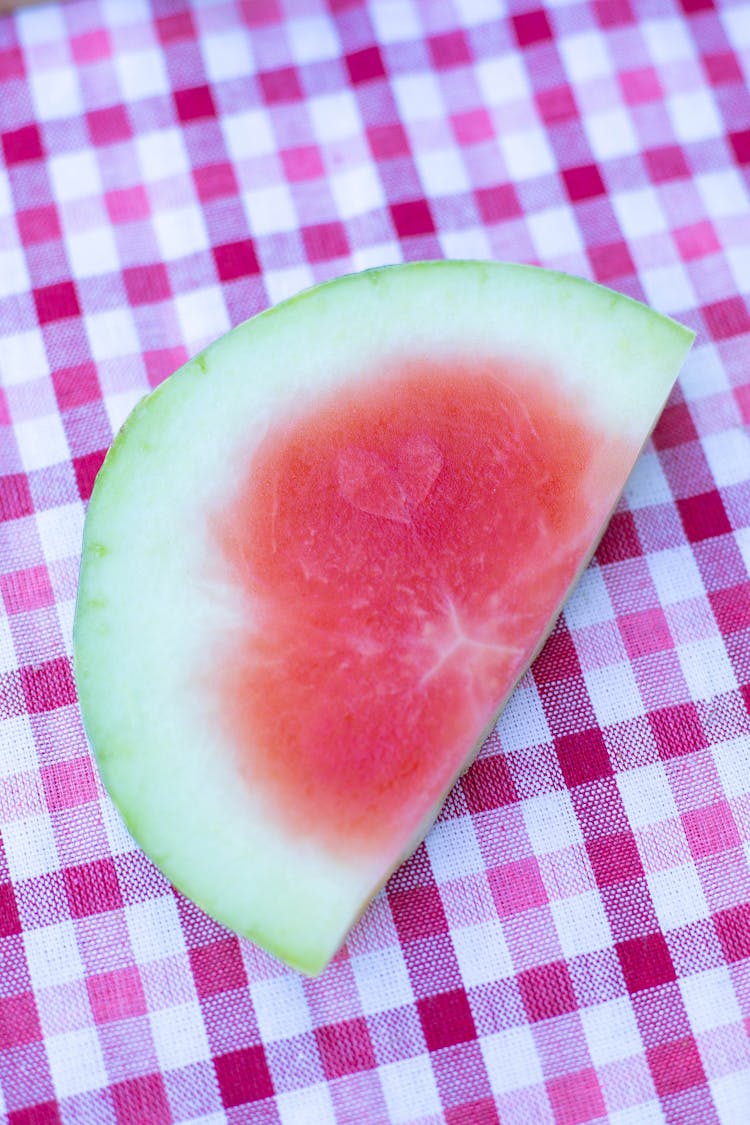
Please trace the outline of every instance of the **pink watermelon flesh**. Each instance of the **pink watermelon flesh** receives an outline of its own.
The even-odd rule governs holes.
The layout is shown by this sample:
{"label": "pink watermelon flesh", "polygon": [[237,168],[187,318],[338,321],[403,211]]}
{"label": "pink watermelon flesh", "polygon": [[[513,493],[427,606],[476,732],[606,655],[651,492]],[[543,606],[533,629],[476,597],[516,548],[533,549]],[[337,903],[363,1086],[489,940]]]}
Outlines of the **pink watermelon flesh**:
{"label": "pink watermelon flesh", "polygon": [[402,359],[385,380],[382,374],[271,431],[252,459],[238,493],[213,522],[227,580],[240,585],[247,598],[249,624],[221,656],[220,706],[242,775],[265,798],[289,833],[306,835],[334,853],[399,856],[488,727],[531,656],[606,516],[601,497],[614,496],[622,470],[616,441],[603,435],[543,372],[512,362],[455,360],[438,365]]}

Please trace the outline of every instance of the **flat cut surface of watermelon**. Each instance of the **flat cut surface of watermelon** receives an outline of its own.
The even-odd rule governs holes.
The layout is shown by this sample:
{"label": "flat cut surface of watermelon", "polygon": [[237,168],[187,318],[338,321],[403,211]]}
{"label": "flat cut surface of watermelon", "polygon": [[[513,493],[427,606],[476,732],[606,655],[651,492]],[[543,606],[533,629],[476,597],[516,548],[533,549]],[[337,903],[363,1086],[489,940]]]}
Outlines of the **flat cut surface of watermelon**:
{"label": "flat cut surface of watermelon", "polygon": [[236,329],[194,360],[139,405],[119,436],[99,476],[87,519],[76,623],[76,671],[84,719],[106,782],[135,837],[175,883],[213,915],[308,973],[321,970],[377,888],[423,835],[551,627],[564,598],[589,557],[691,344],[690,332],[634,302],[591,284],[529,267],[465,263],[428,263],[351,276],[309,292]]}

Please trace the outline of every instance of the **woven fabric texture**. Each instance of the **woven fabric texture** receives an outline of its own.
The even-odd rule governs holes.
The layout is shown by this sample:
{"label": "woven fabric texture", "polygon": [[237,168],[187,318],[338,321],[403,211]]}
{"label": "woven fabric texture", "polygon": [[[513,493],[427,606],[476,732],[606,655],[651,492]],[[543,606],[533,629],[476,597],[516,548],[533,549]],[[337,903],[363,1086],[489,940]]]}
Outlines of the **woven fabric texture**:
{"label": "woven fabric texture", "polygon": [[[220,1125],[386,1125],[745,1125],[750,1119],[750,446],[750,5],[732,0],[73,0],[0,17],[0,1118],[10,1125]],[[138,399],[202,346],[234,324],[315,281],[381,263],[445,256],[534,262],[593,278],[646,301],[697,330],[696,345],[592,562],[543,651],[421,848],[392,878],[322,977],[308,981],[218,926],[173,890],[129,838],[101,785],[80,722],[71,667],[71,631],[84,513],[95,476],[114,433]]]}

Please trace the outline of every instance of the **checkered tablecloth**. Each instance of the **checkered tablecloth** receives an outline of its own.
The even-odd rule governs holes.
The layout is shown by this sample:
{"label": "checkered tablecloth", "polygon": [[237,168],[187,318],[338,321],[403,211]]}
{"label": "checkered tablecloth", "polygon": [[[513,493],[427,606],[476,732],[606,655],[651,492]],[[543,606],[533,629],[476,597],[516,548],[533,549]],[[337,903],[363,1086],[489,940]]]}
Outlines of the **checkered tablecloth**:
{"label": "checkered tablecloth", "polygon": [[[750,322],[750,5],[732,0],[357,0],[72,0],[0,17],[0,1115],[10,1125],[162,1125],[180,1122],[310,1125],[584,1125],[746,1125],[750,1120]],[[596,555],[550,640],[424,844],[390,881],[321,979],[307,981],[215,924],[173,890],[130,840],[102,789],[83,734],[71,671],[71,630],[85,502],[111,437],[137,399],[217,334],[311,282],[378,263],[448,256],[533,261],[593,278],[645,300],[697,330],[696,346]]]}

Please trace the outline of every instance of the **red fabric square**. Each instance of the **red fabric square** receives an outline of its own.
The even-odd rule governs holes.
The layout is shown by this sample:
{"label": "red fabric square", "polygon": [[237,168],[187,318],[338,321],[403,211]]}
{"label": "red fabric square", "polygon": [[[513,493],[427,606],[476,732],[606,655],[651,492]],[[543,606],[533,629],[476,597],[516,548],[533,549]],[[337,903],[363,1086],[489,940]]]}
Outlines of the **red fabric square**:
{"label": "red fabric square", "polygon": [[213,253],[218,276],[223,281],[229,281],[248,276],[257,275],[260,271],[259,265],[251,238],[240,241],[214,247]]}
{"label": "red fabric square", "polygon": [[683,813],[681,818],[691,852],[696,859],[732,849],[740,845],[741,839],[728,802],[723,800],[701,808],[689,810]]}
{"label": "red fabric square", "polygon": [[518,983],[522,999],[529,1019],[533,1022],[558,1016],[573,1011],[578,1008],[568,967],[563,960],[531,968],[518,974]]}
{"label": "red fabric square", "polygon": [[43,564],[26,570],[0,575],[0,589],[6,610],[9,615],[28,612],[54,604],[54,595],[47,569]]}
{"label": "red fabric square", "polygon": [[535,99],[540,115],[546,124],[553,124],[557,122],[571,119],[577,117],[578,109],[573,92],[567,84],[536,92]]}
{"label": "red fabric square", "polygon": [[695,703],[684,703],[651,712],[648,716],[649,723],[654,734],[660,757],[664,760],[680,756],[704,748],[707,744]]}
{"label": "red fabric square", "polygon": [[714,915],[714,924],[724,956],[728,962],[733,963],[750,957],[750,903],[744,903],[722,911]]}
{"label": "red fabric square", "polygon": [[659,607],[624,615],[618,619],[618,626],[624,642],[626,651],[630,659],[673,648],[674,644],[664,612]]}
{"label": "red fabric square", "polygon": [[376,1060],[366,1020],[362,1016],[315,1029],[315,1036],[326,1078],[330,1080],[340,1078],[346,1075],[372,1069],[376,1066]]}
{"label": "red fabric square", "polygon": [[532,10],[512,16],[512,21],[515,33],[519,46],[523,47],[552,39],[552,32],[546,12],[541,8]]}
{"label": "red fabric square", "polygon": [[265,102],[269,104],[274,104],[299,100],[302,96],[302,91],[296,69],[292,67],[287,67],[261,73],[259,79]]}
{"label": "red fabric square", "polygon": [[658,1096],[664,1098],[705,1083],[706,1077],[697,1046],[692,1035],[679,1040],[660,1044],[647,1050],[647,1058]]}
{"label": "red fabric square", "polygon": [[2,883],[0,887],[0,937],[6,937],[21,933],[21,925],[13,886],[9,883]]}
{"label": "red fabric square", "polygon": [[661,985],[676,980],[676,973],[666,941],[662,933],[656,932],[618,943],[616,949],[628,992],[633,993]]}
{"label": "red fabric square", "polygon": [[120,969],[88,977],[86,981],[90,1003],[95,1022],[101,1024],[142,1015],[147,1012],[147,1004],[139,972],[136,966],[127,966]]}
{"label": "red fabric square", "polygon": [[164,46],[177,41],[194,38],[196,33],[191,13],[187,11],[178,12],[157,18],[155,22],[160,41]]}
{"label": "red fabric square", "polygon": [[345,59],[352,83],[358,84],[385,76],[385,70],[379,47],[372,46],[347,55]]}
{"label": "red fabric square", "polygon": [[65,411],[97,401],[102,398],[102,393],[95,364],[87,363],[80,366],[56,369],[52,373],[52,379],[58,405],[61,411]]}
{"label": "red fabric square", "polygon": [[643,551],[633,515],[630,511],[614,513],[596,550],[596,557],[599,563],[603,565],[641,556]]}
{"label": "red fabric square", "polygon": [[57,209],[54,204],[52,204],[17,212],[16,219],[22,243],[26,246],[59,239],[61,231]]}
{"label": "red fabric square", "polygon": [[87,113],[87,118],[89,130],[93,143],[97,145],[105,145],[128,139],[132,134],[132,130],[125,106],[121,105],[116,105],[100,109],[92,110]]}
{"label": "red fabric square", "polygon": [[707,54],[703,56],[703,63],[710,82],[714,85],[732,84],[743,80],[742,72],[736,56],[730,51]]}
{"label": "red fabric square", "polygon": [[368,140],[374,157],[378,160],[384,160],[408,154],[410,150],[407,134],[400,123],[384,125],[372,126],[367,129]]}
{"label": "red fabric square", "polygon": [[402,943],[429,937],[448,932],[447,920],[438,889],[434,886],[429,886],[394,892],[389,895],[390,906],[399,938]]}
{"label": "red fabric square", "polygon": [[303,241],[307,257],[310,262],[318,262],[346,256],[349,252],[349,245],[344,225],[340,222],[329,222],[303,228],[302,233]]}
{"label": "red fabric square", "polygon": [[10,47],[0,51],[0,73],[6,80],[25,77],[26,73],[23,52],[19,47]]}
{"label": "red fabric square", "polygon": [[591,728],[584,731],[562,736],[555,740],[555,746],[565,782],[568,787],[573,787],[613,775],[613,770],[602,733],[598,728]]}
{"label": "red fabric square", "polygon": [[665,408],[653,432],[652,439],[657,449],[673,448],[681,444],[697,439],[697,431],[689,407],[686,403],[676,403]]}
{"label": "red fabric square", "polygon": [[592,263],[596,280],[604,285],[614,279],[634,274],[636,270],[626,242],[616,242],[601,246],[591,247],[588,252]]}
{"label": "red fabric square", "polygon": [[324,175],[324,167],[320,151],[316,145],[308,145],[282,150],[281,157],[286,177],[291,182],[300,182],[318,178]]}
{"label": "red fabric square", "polygon": [[390,211],[395,228],[399,237],[404,237],[434,233],[435,227],[428,203],[424,198],[390,205]]}
{"label": "red fabric square", "polygon": [[512,184],[500,184],[491,188],[483,188],[476,191],[475,195],[479,211],[483,222],[490,224],[517,217],[521,214],[521,209],[515,189]]}
{"label": "red fabric square", "polygon": [[553,1110],[556,1125],[580,1125],[600,1118],[604,1119],[607,1111],[595,1068],[591,1067],[572,1074],[564,1074],[547,1081],[547,1091]]}
{"label": "red fabric square", "polygon": [[42,1040],[42,1034],[33,992],[26,992],[22,994],[6,997],[0,996],[0,1049],[12,1048]]}
{"label": "red fabric square", "polygon": [[196,120],[216,117],[216,111],[211,90],[207,84],[195,87],[174,91],[174,100],[178,117],[184,123]]}
{"label": "red fabric square", "polygon": [[479,143],[493,137],[495,132],[491,118],[487,110],[482,107],[451,115],[451,121],[458,144],[466,145]]}
{"label": "red fabric square", "polygon": [[284,18],[281,8],[280,0],[241,0],[241,9],[244,21],[249,27],[260,27],[279,22]]}
{"label": "red fabric square", "polygon": [[586,842],[586,847],[595,877],[600,887],[613,885],[644,876],[644,869],[633,834],[629,831],[591,839]]}
{"label": "red fabric square", "polygon": [[731,532],[731,527],[718,489],[679,500],[677,504],[687,538],[693,543]]}
{"label": "red fabric square", "polygon": [[645,151],[644,156],[647,168],[651,178],[656,184],[680,178],[685,178],[691,175],[682,149],[677,146],[663,146]]}
{"label": "red fabric square", "polygon": [[150,207],[145,188],[140,185],[129,188],[113,190],[106,193],[105,200],[110,219],[116,224],[135,220],[147,217],[150,213]]}
{"label": "red fabric square", "polygon": [[469,811],[474,814],[492,810],[518,801],[518,794],[506,759],[503,755],[497,754],[492,756],[476,760],[461,780],[461,786]]}
{"label": "red fabric square", "polygon": [[750,128],[742,131],[737,131],[729,133],[729,138],[737,163],[744,164],[750,163]]}
{"label": "red fabric square", "polygon": [[39,130],[37,124],[29,124],[19,129],[3,133],[1,139],[6,164],[10,166],[16,164],[32,160],[39,159],[43,156],[43,152]]}
{"label": "red fabric square", "polygon": [[7,1119],[7,1125],[61,1125],[61,1118],[58,1103],[54,1101],[48,1101],[10,1112]]}
{"label": "red fabric square", "polygon": [[206,203],[215,199],[228,197],[237,195],[239,190],[237,180],[232,165],[224,162],[193,169],[193,176],[197,192],[201,202]]}
{"label": "red fabric square", "polygon": [[433,1051],[476,1039],[476,1030],[472,1013],[466,993],[462,988],[422,998],[416,1002],[428,1050]]}
{"label": "red fabric square", "polygon": [[500,1125],[500,1119],[493,1099],[488,1097],[483,1099],[444,1109],[444,1114],[446,1125]]}
{"label": "red fabric square", "polygon": [[683,10],[688,14],[698,11],[709,10],[713,10],[715,6],[714,0],[680,0]]}
{"label": "red fabric square", "polygon": [[750,332],[750,316],[745,302],[741,296],[732,297],[704,306],[703,311],[704,318],[713,338],[717,340],[729,339],[734,336]]}
{"label": "red fabric square", "polygon": [[168,299],[171,295],[169,280],[166,268],[162,262],[149,265],[130,267],[123,269],[123,279],[130,304],[136,306],[153,303]]}
{"label": "red fabric square", "polygon": [[750,628],[750,583],[745,583],[726,589],[719,590],[709,594],[709,599],[721,633],[725,636],[729,634]]}
{"label": "red fabric square", "polygon": [[65,887],[72,917],[80,918],[121,908],[123,903],[114,862],[111,858],[107,858],[65,869],[63,873]]}
{"label": "red fabric square", "polygon": [[208,996],[242,987],[247,984],[247,978],[238,941],[234,938],[226,938],[207,945],[191,949],[189,953],[190,963],[198,996],[202,999]]}
{"label": "red fabric square", "polygon": [[448,32],[430,37],[428,43],[434,65],[439,69],[443,69],[463,65],[471,61],[471,54],[463,31],[458,30]]}
{"label": "red fabric square", "polygon": [[133,1125],[137,1122],[148,1122],[148,1125],[170,1125],[173,1119],[161,1074],[149,1074],[113,1084],[110,1089],[118,1125]]}
{"label": "red fabric square", "polygon": [[594,163],[564,170],[562,174],[569,197],[574,202],[598,196],[607,192],[598,168]]}
{"label": "red fabric square", "polygon": [[549,900],[539,869],[537,861],[534,857],[528,857],[488,871],[487,876],[494,903],[500,917],[506,917],[542,905]]}
{"label": "red fabric square", "polygon": [[33,294],[39,321],[41,325],[66,318],[80,316],[80,308],[74,284],[70,281],[66,281],[33,290]]}
{"label": "red fabric square", "polygon": [[40,771],[48,808],[53,811],[79,806],[96,799],[97,791],[93,763],[89,757],[83,756],[70,760],[57,762],[45,767]]}
{"label": "red fabric square", "polygon": [[264,1099],[273,1096],[273,1086],[263,1046],[258,1045],[217,1056],[213,1060],[223,1104],[228,1108]]}
{"label": "red fabric square", "polygon": [[599,24],[604,28],[626,25],[634,22],[634,18],[630,0],[594,0],[594,8]]}
{"label": "red fabric square", "polygon": [[540,685],[567,678],[581,675],[581,667],[570,632],[563,625],[559,625],[547,640],[541,652],[534,662],[533,671],[535,682]]}
{"label": "red fabric square", "polygon": [[38,714],[71,704],[76,701],[76,693],[70,663],[67,657],[61,656],[41,664],[22,667],[20,671],[21,681],[25,701],[29,714]]}
{"label": "red fabric square", "polygon": [[73,467],[80,496],[84,501],[90,498],[97,475],[106,455],[106,450],[99,450],[73,459]]}

